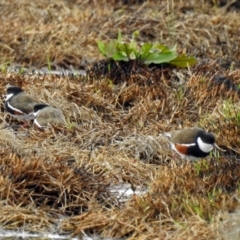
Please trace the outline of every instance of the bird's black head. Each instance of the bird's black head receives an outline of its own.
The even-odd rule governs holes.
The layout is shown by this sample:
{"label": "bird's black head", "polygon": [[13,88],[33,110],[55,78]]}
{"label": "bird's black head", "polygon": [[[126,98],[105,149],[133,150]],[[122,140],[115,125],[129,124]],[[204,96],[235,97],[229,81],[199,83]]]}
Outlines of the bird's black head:
{"label": "bird's black head", "polygon": [[215,136],[213,134],[205,132],[206,131],[203,131],[199,132],[198,136],[201,138],[204,143],[209,144],[214,144],[215,142]]}
{"label": "bird's black head", "polygon": [[7,88],[7,95],[12,94],[16,95],[17,94],[23,92],[23,90],[19,87],[15,86],[11,86]]}
{"label": "bird's black head", "polygon": [[42,103],[40,104],[36,104],[34,107],[34,111],[35,113],[39,111],[40,110],[41,110],[46,107],[50,107],[48,106],[50,105]]}

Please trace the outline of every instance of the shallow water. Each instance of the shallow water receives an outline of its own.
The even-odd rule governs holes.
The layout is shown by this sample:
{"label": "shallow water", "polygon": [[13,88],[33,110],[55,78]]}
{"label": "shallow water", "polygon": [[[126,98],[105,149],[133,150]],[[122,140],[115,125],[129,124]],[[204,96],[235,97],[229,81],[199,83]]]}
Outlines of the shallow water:
{"label": "shallow water", "polygon": [[85,234],[82,238],[78,237],[72,237],[69,235],[64,235],[66,236],[56,234],[46,233],[36,234],[38,233],[31,233],[24,231],[10,231],[0,230],[0,239],[7,240],[25,239],[38,240],[43,240],[41,239],[48,240],[48,239],[55,240],[114,240],[111,238],[100,238],[100,237],[96,235],[92,236],[89,236]]}
{"label": "shallow water", "polygon": [[35,67],[29,67],[27,68],[17,64],[11,64],[10,66],[6,67],[6,71],[9,73],[15,73],[31,75],[53,75],[66,77],[82,76],[86,76],[86,71],[84,70],[77,70],[73,68],[71,69],[66,69],[59,67],[55,67],[55,69],[53,70],[48,69],[47,67],[43,67],[39,69]]}
{"label": "shallow water", "polygon": [[[16,231],[2,230],[1,228],[0,233],[0,239],[44,239],[50,239],[57,240],[61,239],[62,240],[68,239],[77,240],[81,238],[79,238],[68,236],[62,236],[57,234],[47,233],[40,233],[42,234],[35,233],[31,233],[24,231]],[[90,240],[92,239],[87,237],[85,238],[84,236],[83,240]]]}

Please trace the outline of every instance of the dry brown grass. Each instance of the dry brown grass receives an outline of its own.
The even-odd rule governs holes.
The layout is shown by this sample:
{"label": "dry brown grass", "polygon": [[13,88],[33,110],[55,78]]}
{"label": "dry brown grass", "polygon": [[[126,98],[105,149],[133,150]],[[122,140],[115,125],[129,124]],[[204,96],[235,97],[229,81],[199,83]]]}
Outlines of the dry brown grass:
{"label": "dry brown grass", "polygon": [[[46,66],[48,55],[52,64],[67,67],[83,68],[88,71],[87,77],[32,76],[0,72],[0,92],[4,95],[7,84],[18,85],[30,94],[47,103],[62,110],[67,119],[67,125],[61,128],[51,128],[41,132],[30,127],[26,129],[19,128],[15,130],[5,126],[19,123],[7,115],[2,105],[1,109],[0,142],[0,209],[1,213],[0,224],[5,229],[23,229],[31,231],[56,231],[76,235],[95,233],[114,238],[147,239],[227,239],[225,232],[234,231],[229,224],[229,214],[222,216],[222,212],[234,212],[239,206],[239,185],[240,181],[239,146],[239,85],[240,73],[238,69],[239,53],[239,17],[237,5],[222,7],[214,7],[212,1],[186,2],[178,0],[172,1],[129,1],[125,6],[123,1],[45,1],[35,2],[26,0],[18,1],[13,0],[2,3],[0,9],[0,64],[4,65],[10,61],[29,66]],[[130,38],[133,31],[141,30],[140,41],[159,41],[170,46],[177,43],[178,49],[197,56],[199,61],[198,65],[187,70],[176,69],[166,66],[146,66],[121,63],[117,65],[108,61],[99,61],[101,57],[96,46],[96,39],[106,40],[116,38],[119,28],[124,36]],[[166,140],[159,134],[165,131],[196,125],[202,127],[214,133],[217,138],[217,144],[226,150],[223,154],[216,151],[206,159],[195,163],[185,163],[173,157]],[[134,195],[126,202],[122,202],[109,192],[112,185],[127,182],[134,188],[141,186],[150,190],[142,196]],[[112,72],[106,71],[110,62]]]}

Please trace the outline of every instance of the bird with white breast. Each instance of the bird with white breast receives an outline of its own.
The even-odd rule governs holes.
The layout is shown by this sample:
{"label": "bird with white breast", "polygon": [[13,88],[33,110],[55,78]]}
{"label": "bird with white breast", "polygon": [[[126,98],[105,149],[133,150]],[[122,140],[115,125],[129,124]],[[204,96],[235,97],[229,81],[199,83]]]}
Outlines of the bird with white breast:
{"label": "bird with white breast", "polygon": [[176,130],[169,132],[164,133],[164,135],[168,137],[171,145],[172,150],[173,150],[180,155],[182,159],[189,160],[194,160],[208,156],[215,146],[218,150],[225,151],[220,148],[219,148],[215,142],[215,136],[211,133],[206,132],[206,131],[201,128],[197,127],[192,127],[194,128],[188,128],[180,130]]}

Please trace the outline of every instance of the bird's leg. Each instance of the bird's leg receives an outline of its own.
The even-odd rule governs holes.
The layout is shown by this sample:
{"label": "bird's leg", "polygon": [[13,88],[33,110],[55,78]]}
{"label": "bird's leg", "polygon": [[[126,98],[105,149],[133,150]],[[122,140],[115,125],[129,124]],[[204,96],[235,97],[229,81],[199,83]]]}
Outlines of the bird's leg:
{"label": "bird's leg", "polygon": [[27,121],[23,121],[23,124],[21,126],[22,128],[26,128],[30,126],[29,122]]}

